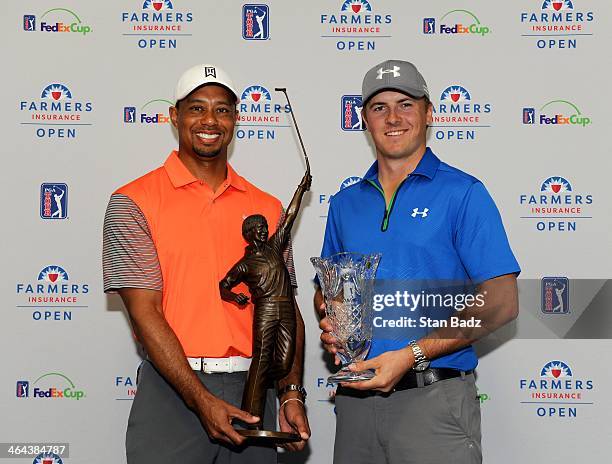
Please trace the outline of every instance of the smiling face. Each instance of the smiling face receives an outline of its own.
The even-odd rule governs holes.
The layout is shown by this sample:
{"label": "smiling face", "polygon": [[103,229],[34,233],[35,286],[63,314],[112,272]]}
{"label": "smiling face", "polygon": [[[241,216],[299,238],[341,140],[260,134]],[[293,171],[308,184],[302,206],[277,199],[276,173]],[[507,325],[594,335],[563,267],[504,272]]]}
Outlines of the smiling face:
{"label": "smiling face", "polygon": [[238,115],[235,105],[235,96],[224,87],[217,85],[206,85],[197,89],[177,103],[177,107],[170,107],[170,114],[173,125],[177,128],[179,139],[179,152],[197,159],[212,159],[220,155],[227,158],[227,149],[232,139],[235,125]]}
{"label": "smiling face", "polygon": [[405,94],[391,90],[381,92],[373,96],[367,103],[363,113],[363,117],[376,147],[377,156],[392,159],[401,159],[425,151],[427,125],[432,123],[432,105],[422,98],[416,99]]}

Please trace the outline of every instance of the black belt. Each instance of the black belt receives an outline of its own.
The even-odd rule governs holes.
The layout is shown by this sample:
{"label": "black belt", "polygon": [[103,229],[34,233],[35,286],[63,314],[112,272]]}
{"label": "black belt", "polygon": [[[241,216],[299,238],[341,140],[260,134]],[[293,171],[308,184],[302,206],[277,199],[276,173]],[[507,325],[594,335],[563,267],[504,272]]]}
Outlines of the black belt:
{"label": "black belt", "polygon": [[343,387],[339,385],[337,389],[337,394],[360,398],[378,395],[387,396],[396,391],[400,391],[415,388],[427,386],[439,381],[460,377],[473,374],[473,370],[464,371],[448,368],[430,368],[420,373],[413,370],[408,371],[398,382],[390,393],[384,393],[379,391],[369,390],[356,390],[351,388]]}

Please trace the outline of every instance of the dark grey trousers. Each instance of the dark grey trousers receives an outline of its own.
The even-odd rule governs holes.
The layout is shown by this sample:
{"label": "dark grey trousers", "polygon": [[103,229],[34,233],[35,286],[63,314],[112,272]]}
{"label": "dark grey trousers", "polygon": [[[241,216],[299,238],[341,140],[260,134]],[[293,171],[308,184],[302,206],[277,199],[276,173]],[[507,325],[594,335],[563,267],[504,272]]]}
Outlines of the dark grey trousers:
{"label": "dark grey trousers", "polygon": [[437,382],[424,388],[416,388],[396,392],[388,396],[374,396],[359,398],[338,394],[336,398],[337,420],[334,456],[334,464],[478,464],[482,463],[481,444],[480,407],[473,374],[462,377]]}
{"label": "dark grey trousers", "polygon": [[[129,417],[126,439],[127,464],[277,464],[277,453],[274,447],[251,446],[238,448],[225,446],[210,440],[198,417],[187,407],[181,398],[157,371],[149,361],[144,361],[139,372],[138,388]],[[240,407],[247,372],[214,374],[206,374],[198,372],[198,377],[211,393],[236,407]],[[267,391],[267,400],[264,415],[264,428],[275,431],[276,415],[276,404],[273,389]]]}

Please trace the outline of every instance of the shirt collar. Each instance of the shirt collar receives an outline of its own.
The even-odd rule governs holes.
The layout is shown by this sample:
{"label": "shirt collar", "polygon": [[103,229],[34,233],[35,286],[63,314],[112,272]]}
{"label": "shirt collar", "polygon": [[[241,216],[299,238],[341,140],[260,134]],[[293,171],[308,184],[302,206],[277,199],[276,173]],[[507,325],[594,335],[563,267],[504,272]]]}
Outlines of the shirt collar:
{"label": "shirt collar", "polygon": [[[420,175],[432,179],[435,175],[440,164],[439,158],[433,153],[429,147],[427,147],[425,153],[415,169],[410,175]],[[363,177],[363,180],[377,180],[378,176],[378,161],[375,161]]]}
{"label": "shirt collar", "polygon": [[[179,188],[197,181],[199,180],[192,174],[178,157],[178,152],[174,149],[165,162],[164,167],[169,177],[171,182],[175,188]],[[236,173],[229,163],[227,165],[227,174],[226,183],[241,191],[246,191],[246,187],[244,179]]]}

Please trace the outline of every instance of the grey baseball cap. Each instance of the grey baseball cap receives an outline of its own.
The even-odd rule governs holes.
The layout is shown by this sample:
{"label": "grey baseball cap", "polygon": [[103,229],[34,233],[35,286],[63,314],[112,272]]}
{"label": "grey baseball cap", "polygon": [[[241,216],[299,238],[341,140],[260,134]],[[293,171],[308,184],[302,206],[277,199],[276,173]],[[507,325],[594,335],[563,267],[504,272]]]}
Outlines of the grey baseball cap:
{"label": "grey baseball cap", "polygon": [[396,90],[414,97],[419,98],[426,96],[429,98],[429,92],[425,81],[422,75],[412,63],[400,60],[387,60],[375,66],[368,71],[364,77],[362,85],[362,100],[364,104],[373,96],[377,93],[384,90]]}

